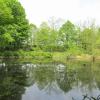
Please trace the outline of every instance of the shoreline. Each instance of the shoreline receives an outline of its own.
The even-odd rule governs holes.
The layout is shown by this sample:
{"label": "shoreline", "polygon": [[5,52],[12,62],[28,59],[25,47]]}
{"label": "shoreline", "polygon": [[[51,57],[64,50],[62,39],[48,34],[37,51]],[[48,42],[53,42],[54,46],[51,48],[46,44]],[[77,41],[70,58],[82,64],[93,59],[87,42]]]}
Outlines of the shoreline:
{"label": "shoreline", "polygon": [[100,56],[98,55],[91,55],[87,54],[75,55],[71,55],[73,54],[69,55],[68,54],[67,52],[46,52],[40,51],[42,52],[30,51],[32,52],[28,51],[30,52],[23,51],[23,53],[21,52],[22,53],[18,52],[20,53],[16,52],[13,52],[13,50],[11,54],[11,50],[9,54],[9,51],[7,55],[3,54],[3,56],[0,55],[0,59],[38,59],[36,60],[49,59],[47,60],[51,59],[50,60],[58,61],[62,61],[63,60],[64,61],[71,60],[86,61],[95,61],[100,60]]}

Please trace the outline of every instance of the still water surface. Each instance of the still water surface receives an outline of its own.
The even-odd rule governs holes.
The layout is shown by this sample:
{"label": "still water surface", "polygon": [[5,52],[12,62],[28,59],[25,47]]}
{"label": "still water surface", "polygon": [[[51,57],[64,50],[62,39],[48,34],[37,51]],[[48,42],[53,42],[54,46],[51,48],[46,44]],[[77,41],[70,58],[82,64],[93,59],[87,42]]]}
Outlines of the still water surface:
{"label": "still water surface", "polygon": [[52,63],[36,63],[28,62],[10,61],[4,61],[0,62],[0,100],[81,100],[83,99],[83,95],[93,96],[96,97],[100,94],[100,63],[86,62],[67,62],[66,64],[54,62]]}

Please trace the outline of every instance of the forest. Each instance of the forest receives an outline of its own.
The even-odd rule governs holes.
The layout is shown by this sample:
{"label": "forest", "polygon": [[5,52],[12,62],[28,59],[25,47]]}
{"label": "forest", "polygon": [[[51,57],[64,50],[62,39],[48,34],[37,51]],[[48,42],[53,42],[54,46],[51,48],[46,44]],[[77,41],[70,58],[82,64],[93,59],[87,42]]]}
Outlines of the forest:
{"label": "forest", "polygon": [[91,22],[91,24],[89,25],[76,25],[72,23],[72,22],[68,20],[62,24],[60,25],[55,21],[48,22],[44,22],[38,27],[34,24],[33,23],[29,23],[28,19],[26,18],[26,14],[24,9],[21,4],[18,0],[0,0],[0,56],[13,56],[11,55],[17,56],[21,55],[26,56],[23,54],[34,55],[34,53],[38,53],[35,55],[38,55],[40,51],[41,53],[42,51],[43,55],[54,53],[56,52],[61,53],[65,53],[66,57],[67,55],[71,56],[70,55],[74,56],[75,55],[79,55],[83,54],[97,56],[95,55],[100,55],[100,26],[98,26]]}

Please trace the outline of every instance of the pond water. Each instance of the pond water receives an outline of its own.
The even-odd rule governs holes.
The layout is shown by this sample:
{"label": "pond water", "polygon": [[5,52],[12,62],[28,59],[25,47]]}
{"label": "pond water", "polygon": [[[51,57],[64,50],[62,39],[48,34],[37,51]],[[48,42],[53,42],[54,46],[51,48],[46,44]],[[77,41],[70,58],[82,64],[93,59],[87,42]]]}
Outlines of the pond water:
{"label": "pond water", "polygon": [[86,95],[96,97],[100,94],[100,63],[86,62],[66,62],[66,64],[61,63],[57,62],[47,63],[40,63],[24,62],[20,62],[16,60],[12,61],[11,60],[7,61],[4,60],[0,62],[0,100],[83,100],[83,96]]}

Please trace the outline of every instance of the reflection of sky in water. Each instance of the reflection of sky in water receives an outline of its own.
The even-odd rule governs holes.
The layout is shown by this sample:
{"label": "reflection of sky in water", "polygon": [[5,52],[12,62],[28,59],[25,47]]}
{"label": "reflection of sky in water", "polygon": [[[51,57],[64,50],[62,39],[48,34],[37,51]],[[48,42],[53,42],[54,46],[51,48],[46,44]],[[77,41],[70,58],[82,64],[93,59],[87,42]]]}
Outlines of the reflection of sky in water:
{"label": "reflection of sky in water", "polygon": [[[76,87],[72,87],[74,88],[69,91],[70,92],[65,93],[59,89],[57,89],[57,92],[51,90],[50,93],[46,93],[48,92],[44,90],[39,90],[37,86],[36,85],[36,84],[32,86],[28,88],[27,87],[25,94],[22,96],[22,100],[72,100],[72,98],[73,96],[75,100],[82,100],[83,99],[83,95],[87,95],[86,94],[85,88]],[[94,90],[96,89],[92,89],[91,91],[87,93],[89,95],[87,96],[92,96],[97,97],[100,93],[100,91],[98,89]]]}
{"label": "reflection of sky in water", "polygon": [[36,85],[34,86],[32,86],[25,91],[27,92],[23,95],[23,99],[21,100],[66,100],[68,98],[69,100],[70,96],[68,95],[66,96],[62,91],[62,94],[59,89],[59,91],[60,93],[56,93],[53,91],[52,90],[50,94],[49,94],[43,90],[41,91],[38,89]]}

